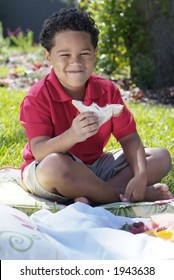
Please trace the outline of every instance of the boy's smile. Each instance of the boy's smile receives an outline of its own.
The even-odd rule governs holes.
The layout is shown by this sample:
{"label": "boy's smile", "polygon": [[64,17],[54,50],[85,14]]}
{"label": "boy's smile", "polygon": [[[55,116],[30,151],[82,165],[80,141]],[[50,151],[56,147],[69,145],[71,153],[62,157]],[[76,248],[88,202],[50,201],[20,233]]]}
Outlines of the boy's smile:
{"label": "boy's smile", "polygon": [[49,54],[45,49],[45,56],[50,65],[52,65],[57,77],[62,85],[69,95],[75,98],[82,98],[85,92],[86,82],[89,78],[93,71],[97,50],[95,50],[91,42],[90,36],[87,32],[67,30],[56,35],[54,41],[54,45]]}

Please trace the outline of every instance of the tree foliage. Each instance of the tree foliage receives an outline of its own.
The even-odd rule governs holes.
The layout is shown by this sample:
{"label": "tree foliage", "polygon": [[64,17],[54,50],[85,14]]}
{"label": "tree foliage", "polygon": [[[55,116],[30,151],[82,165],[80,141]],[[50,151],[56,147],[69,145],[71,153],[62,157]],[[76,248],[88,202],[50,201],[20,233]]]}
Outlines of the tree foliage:
{"label": "tree foliage", "polygon": [[[173,15],[169,13],[173,0],[107,0],[78,0],[78,7],[87,10],[95,20],[97,25],[100,30],[100,37],[98,55],[98,59],[96,69],[97,72],[113,79],[127,79],[131,77],[132,81],[141,87],[150,88],[162,85],[159,84],[165,80],[165,74],[169,76],[169,73],[160,72],[161,63],[160,51],[162,52],[161,45],[167,43],[160,40],[160,36],[155,38],[155,29],[158,24],[158,31],[163,30],[165,34],[165,30],[163,27],[163,20],[160,24],[161,19],[165,20],[165,28],[168,28],[169,24],[168,19],[170,15],[173,22]],[[171,85],[174,81],[171,79],[166,80],[166,85]],[[169,46],[172,37],[171,32],[168,35]],[[167,54],[167,51],[164,47],[164,58]]]}
{"label": "tree foliage", "polygon": [[[98,53],[98,58],[96,66],[96,70],[97,72],[113,79],[116,79],[124,77],[129,77],[130,71],[129,62],[129,58],[123,37],[123,32],[127,30],[126,23],[123,19],[126,8],[130,5],[133,0],[127,1],[123,0],[122,1],[108,0],[92,0],[90,1],[86,0],[83,1],[78,1],[79,7],[88,11],[94,19],[100,31],[100,35]],[[127,4],[128,1],[130,4]],[[119,27],[122,26],[122,28]]]}

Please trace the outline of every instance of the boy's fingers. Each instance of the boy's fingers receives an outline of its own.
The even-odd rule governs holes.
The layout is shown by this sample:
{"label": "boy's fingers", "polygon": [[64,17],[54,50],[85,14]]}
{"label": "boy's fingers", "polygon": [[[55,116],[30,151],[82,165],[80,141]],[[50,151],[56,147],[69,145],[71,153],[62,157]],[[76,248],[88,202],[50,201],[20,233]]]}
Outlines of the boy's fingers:
{"label": "boy's fingers", "polygon": [[122,194],[120,194],[120,199],[122,202],[126,202],[130,200],[128,199]]}
{"label": "boy's fingers", "polygon": [[130,201],[132,194],[132,189],[128,187],[128,189],[127,187],[124,194],[120,194],[120,197],[121,201],[126,202],[126,201]]}

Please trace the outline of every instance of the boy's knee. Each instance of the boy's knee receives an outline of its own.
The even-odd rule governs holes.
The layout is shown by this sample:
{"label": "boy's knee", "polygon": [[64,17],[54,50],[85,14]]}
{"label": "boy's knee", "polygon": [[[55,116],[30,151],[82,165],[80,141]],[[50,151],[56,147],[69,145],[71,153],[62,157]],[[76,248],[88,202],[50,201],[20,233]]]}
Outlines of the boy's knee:
{"label": "boy's knee", "polygon": [[168,173],[171,169],[172,165],[172,161],[171,156],[168,150],[164,148],[160,148],[160,159],[159,163],[163,166],[165,174],[166,173]]}
{"label": "boy's knee", "polygon": [[49,180],[54,181],[55,178],[59,178],[64,179],[68,178],[70,173],[70,167],[68,163],[68,160],[66,155],[57,153],[55,153],[48,155],[39,165],[40,173],[42,173],[42,178],[45,177],[47,182]]}

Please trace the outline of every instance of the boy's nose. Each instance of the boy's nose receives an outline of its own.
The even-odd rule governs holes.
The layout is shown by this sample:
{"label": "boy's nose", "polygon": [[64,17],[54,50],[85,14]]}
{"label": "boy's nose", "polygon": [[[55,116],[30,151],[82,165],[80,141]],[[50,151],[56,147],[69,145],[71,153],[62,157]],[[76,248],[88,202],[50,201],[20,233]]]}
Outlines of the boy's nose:
{"label": "boy's nose", "polygon": [[82,65],[82,62],[80,61],[72,61],[74,62],[70,62],[69,66],[70,64],[70,66],[77,65]]}
{"label": "boy's nose", "polygon": [[80,57],[75,57],[71,59],[70,64],[71,65],[82,65],[82,62]]}

